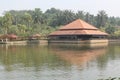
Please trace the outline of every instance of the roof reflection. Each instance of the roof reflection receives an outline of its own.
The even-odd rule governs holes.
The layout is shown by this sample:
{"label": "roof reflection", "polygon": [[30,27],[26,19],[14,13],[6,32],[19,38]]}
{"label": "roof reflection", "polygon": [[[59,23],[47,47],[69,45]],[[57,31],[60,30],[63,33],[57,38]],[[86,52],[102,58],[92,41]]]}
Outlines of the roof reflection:
{"label": "roof reflection", "polygon": [[74,65],[80,65],[80,66],[84,65],[100,56],[105,54],[106,52],[106,47],[93,47],[87,46],[73,45],[49,45],[49,46],[53,53],[54,53],[62,59]]}

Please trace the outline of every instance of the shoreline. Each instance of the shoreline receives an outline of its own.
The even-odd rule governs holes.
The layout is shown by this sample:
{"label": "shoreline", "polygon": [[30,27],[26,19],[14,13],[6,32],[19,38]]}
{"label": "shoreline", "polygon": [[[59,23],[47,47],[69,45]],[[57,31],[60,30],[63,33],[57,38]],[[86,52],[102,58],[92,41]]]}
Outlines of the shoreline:
{"label": "shoreline", "polygon": [[46,40],[23,40],[21,41],[0,41],[0,44],[4,44],[15,45],[21,45],[34,44],[47,45],[48,43],[48,41]]}
{"label": "shoreline", "polygon": [[[49,40],[47,39],[42,39],[40,40],[29,40],[15,41],[0,41],[0,44],[6,44],[15,45],[13,44],[18,45],[16,44],[21,45],[34,44],[47,45],[50,43],[57,43],[56,41],[54,42],[55,41],[49,42]],[[108,43],[119,43],[120,41],[119,39],[108,39]],[[68,40],[68,41],[66,39],[65,41],[59,42],[58,43],[65,43],[66,41],[66,45],[68,43],[68,44],[72,43],[76,43],[75,42],[74,40],[73,42]],[[85,43],[86,45],[86,40],[85,42],[79,41],[81,42],[76,42],[77,43],[75,44]],[[94,44],[98,43],[93,41],[92,43],[88,43],[90,44]],[[101,43],[99,42],[98,42],[99,44]],[[88,39],[88,41],[89,41],[89,40]]]}

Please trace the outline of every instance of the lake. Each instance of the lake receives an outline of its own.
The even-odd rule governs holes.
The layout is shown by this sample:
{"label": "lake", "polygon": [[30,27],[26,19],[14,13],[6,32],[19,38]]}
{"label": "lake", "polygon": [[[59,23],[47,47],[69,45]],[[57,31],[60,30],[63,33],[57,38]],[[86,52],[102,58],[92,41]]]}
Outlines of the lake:
{"label": "lake", "polygon": [[53,44],[47,45],[0,45],[0,80],[91,80],[106,79],[110,77],[120,77],[120,43],[118,44],[109,44],[108,46],[104,47],[94,47],[75,45],[51,45]]}

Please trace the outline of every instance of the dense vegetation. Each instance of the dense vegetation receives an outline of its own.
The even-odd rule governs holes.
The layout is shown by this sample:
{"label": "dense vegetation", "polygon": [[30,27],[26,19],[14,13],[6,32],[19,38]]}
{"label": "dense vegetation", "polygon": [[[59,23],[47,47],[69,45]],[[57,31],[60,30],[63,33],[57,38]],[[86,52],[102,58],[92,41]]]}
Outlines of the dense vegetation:
{"label": "dense vegetation", "polygon": [[87,22],[108,33],[113,37],[111,38],[119,38],[120,36],[120,18],[118,17],[109,17],[106,13],[106,12],[102,10],[97,13],[99,14],[95,15],[91,14],[88,12],[80,11],[76,12],[76,13],[70,10],[62,10],[53,8],[49,9],[44,12],[42,12],[40,8],[36,8],[33,10],[18,10],[20,11],[14,10],[6,11],[4,15],[0,17],[0,34],[7,34],[12,33],[16,34],[20,36],[27,36],[29,35],[38,33],[44,36],[46,36],[51,32],[55,30],[61,26],[66,24],[74,20],[79,18],[86,21]]}

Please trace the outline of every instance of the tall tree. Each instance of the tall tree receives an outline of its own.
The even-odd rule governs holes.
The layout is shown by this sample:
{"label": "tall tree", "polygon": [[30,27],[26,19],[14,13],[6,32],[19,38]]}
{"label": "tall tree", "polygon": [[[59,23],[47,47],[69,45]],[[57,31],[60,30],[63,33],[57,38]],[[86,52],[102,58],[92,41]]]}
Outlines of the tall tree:
{"label": "tall tree", "polygon": [[85,20],[86,22],[91,23],[90,17],[91,17],[89,13],[87,12],[85,16]]}
{"label": "tall tree", "polygon": [[78,11],[76,14],[76,18],[81,18],[79,19],[85,20],[85,12],[81,11]]}
{"label": "tall tree", "polygon": [[0,17],[0,28],[2,25],[2,17]]}
{"label": "tall tree", "polygon": [[105,11],[103,9],[101,12],[100,10],[98,14],[97,15],[97,27],[105,27],[106,24],[108,20],[108,17]]}
{"label": "tall tree", "polygon": [[56,14],[54,18],[53,16],[53,21],[51,22],[51,26],[58,26],[67,24],[72,21],[76,19],[75,13],[74,13],[70,10],[64,10],[64,11],[57,13]]}
{"label": "tall tree", "polygon": [[3,26],[5,30],[5,34],[7,34],[10,26],[12,25],[12,18],[11,14],[7,12],[5,15],[6,16],[3,16],[2,26]]}
{"label": "tall tree", "polygon": [[74,15],[73,11],[69,10],[65,10],[64,12],[63,10],[63,20],[61,21],[64,21],[63,24],[67,24],[72,21],[76,19],[75,14]]}
{"label": "tall tree", "polygon": [[30,28],[30,23],[32,22],[32,18],[30,14],[29,13],[25,13],[23,18],[25,22],[27,27]]}
{"label": "tall tree", "polygon": [[[52,8],[50,9],[48,9],[44,14],[45,17],[44,17],[47,21],[48,25],[52,25],[52,26],[56,25],[57,18],[60,18],[62,11],[58,9]],[[58,22],[57,24],[59,24]],[[53,23],[54,22],[56,23]]]}
{"label": "tall tree", "polygon": [[42,12],[40,9],[41,8],[35,8],[35,9],[32,16],[33,18],[34,23],[40,24],[43,23]]}

